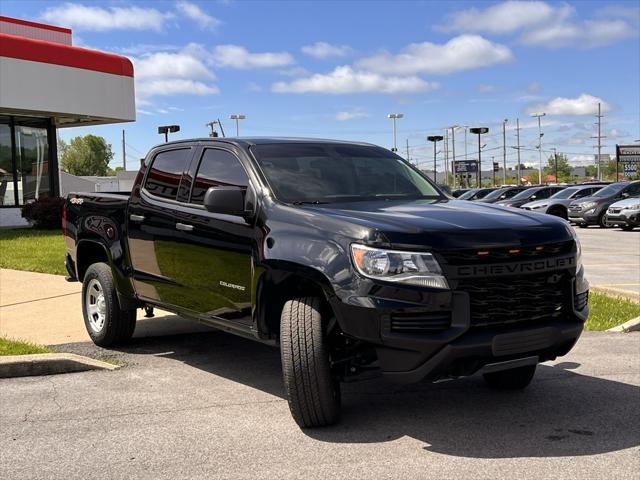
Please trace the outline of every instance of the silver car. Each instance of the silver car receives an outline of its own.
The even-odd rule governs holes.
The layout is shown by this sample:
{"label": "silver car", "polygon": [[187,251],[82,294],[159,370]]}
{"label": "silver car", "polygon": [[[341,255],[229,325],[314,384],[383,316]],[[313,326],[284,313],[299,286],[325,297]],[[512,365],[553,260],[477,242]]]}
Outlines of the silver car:
{"label": "silver car", "polygon": [[589,196],[601,189],[604,185],[591,185],[581,185],[571,186],[554,194],[548,198],[527,203],[521,206],[521,208],[532,211],[554,215],[566,219],[568,218],[567,209],[570,203],[574,200]]}
{"label": "silver car", "polygon": [[618,225],[624,230],[633,230],[633,228],[640,226],[640,197],[632,197],[616,202],[609,206],[606,214],[605,221],[608,226],[613,226]]}

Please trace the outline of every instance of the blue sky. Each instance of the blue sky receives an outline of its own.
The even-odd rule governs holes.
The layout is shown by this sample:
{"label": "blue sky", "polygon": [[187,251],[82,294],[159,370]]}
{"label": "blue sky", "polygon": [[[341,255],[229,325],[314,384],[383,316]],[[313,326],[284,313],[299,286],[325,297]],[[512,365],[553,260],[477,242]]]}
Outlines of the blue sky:
{"label": "blue sky", "polygon": [[[640,4],[637,0],[560,2],[526,1],[488,2],[380,2],[155,1],[151,2],[17,2],[4,0],[0,6],[1,14],[73,28],[74,44],[127,55],[135,62],[138,121],[130,124],[60,130],[63,139],[92,132],[107,137],[117,155],[111,166],[121,165],[120,131],[126,128],[129,160],[132,164],[160,139],[155,130],[158,125],[179,124],[183,130],[171,138],[207,136],[206,122],[221,118],[228,135],[236,132],[229,115],[242,112],[241,135],[322,137],[368,141],[389,147],[392,141],[389,112],[402,112],[405,117],[398,122],[398,143],[403,156],[408,138],[411,159],[429,165],[432,152],[425,136],[439,134],[449,125],[489,126],[484,157],[502,158],[502,120],[507,118],[507,145],[515,145],[515,118],[520,118],[523,162],[537,164],[537,124],[529,113],[543,110],[544,149],[554,146],[576,164],[589,164],[594,144],[596,103],[600,101],[604,111],[604,153],[613,153],[615,143],[630,143],[640,138]],[[464,129],[456,132],[456,156],[464,156]],[[468,143],[469,158],[474,157],[477,146],[469,134]],[[508,165],[515,164],[516,150],[508,148]]]}

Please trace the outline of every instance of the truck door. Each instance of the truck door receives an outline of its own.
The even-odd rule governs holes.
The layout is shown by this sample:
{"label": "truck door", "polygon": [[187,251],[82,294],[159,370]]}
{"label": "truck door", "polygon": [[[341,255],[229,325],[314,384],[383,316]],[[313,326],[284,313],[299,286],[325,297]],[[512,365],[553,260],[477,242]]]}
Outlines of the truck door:
{"label": "truck door", "polygon": [[183,174],[188,165],[195,147],[173,147],[151,154],[143,184],[135,187],[131,195],[127,215],[127,231],[130,260],[133,268],[133,282],[137,295],[142,299],[158,303],[172,305],[179,303],[182,288],[177,279],[181,274],[181,266],[174,253],[181,233],[175,226],[181,222],[182,215],[177,200],[180,188],[185,188]]}
{"label": "truck door", "polygon": [[247,174],[239,159],[231,151],[220,148],[204,147],[194,155],[188,175],[194,178],[190,193],[183,198],[182,209],[184,217],[170,246],[174,262],[181,266],[173,274],[176,281],[182,286],[179,300],[181,306],[203,316],[210,316],[250,324],[253,229],[252,223],[239,216],[210,213],[203,206],[205,192],[212,186],[230,185],[243,187],[246,193],[249,182]]}

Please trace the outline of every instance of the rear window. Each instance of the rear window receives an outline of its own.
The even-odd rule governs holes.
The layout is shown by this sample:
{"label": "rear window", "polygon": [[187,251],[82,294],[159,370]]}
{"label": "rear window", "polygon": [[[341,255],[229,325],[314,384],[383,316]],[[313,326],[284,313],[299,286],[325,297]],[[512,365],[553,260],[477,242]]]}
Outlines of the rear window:
{"label": "rear window", "polygon": [[177,149],[161,152],[155,156],[152,163],[144,186],[145,190],[154,195],[163,198],[172,200],[176,199],[181,178],[190,149],[186,148],[184,149]]}

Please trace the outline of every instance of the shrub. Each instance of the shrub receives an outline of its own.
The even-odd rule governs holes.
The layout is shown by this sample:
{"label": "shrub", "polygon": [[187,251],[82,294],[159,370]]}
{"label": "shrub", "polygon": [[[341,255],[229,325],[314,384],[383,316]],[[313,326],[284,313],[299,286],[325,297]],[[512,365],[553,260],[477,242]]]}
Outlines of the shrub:
{"label": "shrub", "polygon": [[37,228],[50,229],[57,229],[61,228],[62,216],[62,210],[65,202],[65,198],[55,197],[44,197],[27,204],[22,207],[21,212],[22,217],[28,220]]}

